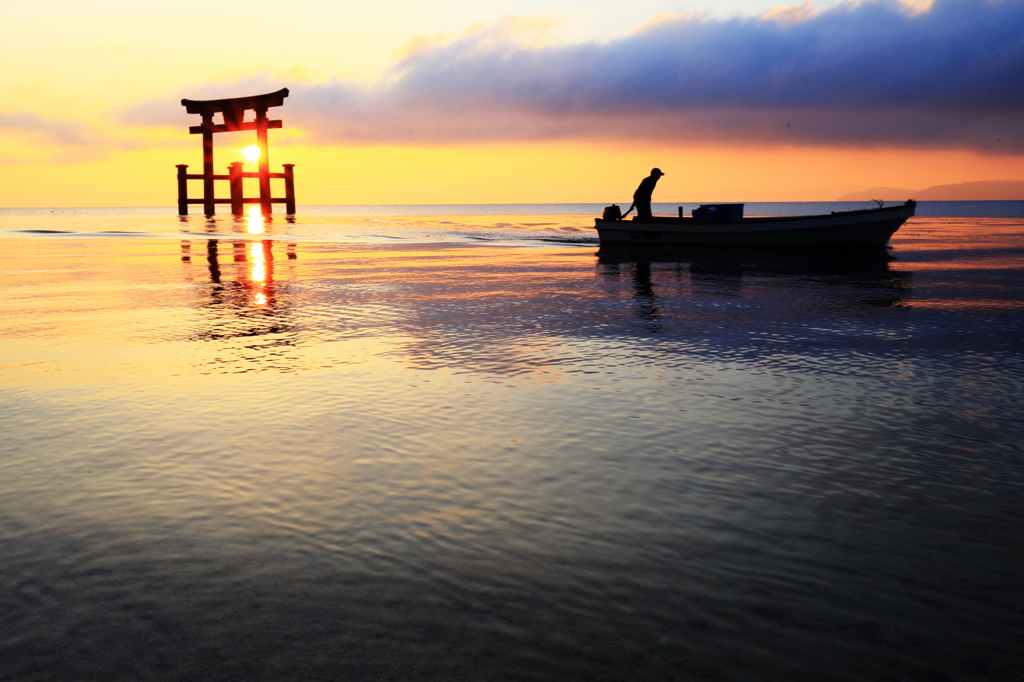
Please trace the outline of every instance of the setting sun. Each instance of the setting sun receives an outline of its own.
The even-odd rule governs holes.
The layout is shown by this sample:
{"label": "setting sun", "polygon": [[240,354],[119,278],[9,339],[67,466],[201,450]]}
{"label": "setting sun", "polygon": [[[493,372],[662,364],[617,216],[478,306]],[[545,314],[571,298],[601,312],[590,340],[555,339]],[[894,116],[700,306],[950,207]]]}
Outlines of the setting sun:
{"label": "setting sun", "polygon": [[251,145],[241,150],[241,154],[250,162],[255,162],[259,160],[261,153],[259,146],[255,145]]}

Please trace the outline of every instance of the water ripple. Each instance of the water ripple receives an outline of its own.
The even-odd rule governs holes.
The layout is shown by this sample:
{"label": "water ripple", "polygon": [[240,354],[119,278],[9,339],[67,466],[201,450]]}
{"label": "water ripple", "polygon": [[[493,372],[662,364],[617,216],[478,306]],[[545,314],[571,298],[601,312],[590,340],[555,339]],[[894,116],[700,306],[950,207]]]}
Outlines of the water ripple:
{"label": "water ripple", "polygon": [[448,679],[1015,680],[1024,674],[1016,651],[1024,604],[1019,578],[1024,480],[1024,369],[1018,227],[1008,221],[918,220],[896,236],[892,252],[843,256],[721,252],[606,251],[574,246],[515,248],[415,242],[347,244],[209,235],[141,240],[27,236],[5,239],[4,351],[0,356],[0,666],[11,679]]}

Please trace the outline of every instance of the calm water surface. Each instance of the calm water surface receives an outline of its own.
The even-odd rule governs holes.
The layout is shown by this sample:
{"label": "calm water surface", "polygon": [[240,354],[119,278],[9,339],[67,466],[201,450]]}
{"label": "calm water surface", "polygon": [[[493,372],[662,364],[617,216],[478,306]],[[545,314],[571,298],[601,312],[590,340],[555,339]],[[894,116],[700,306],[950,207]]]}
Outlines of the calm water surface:
{"label": "calm water surface", "polygon": [[0,680],[1021,680],[1024,621],[1024,222],[1014,218],[916,218],[880,253],[598,250],[588,216],[505,216],[311,217],[293,223],[105,215],[61,219],[26,214],[2,216],[0,365]]}

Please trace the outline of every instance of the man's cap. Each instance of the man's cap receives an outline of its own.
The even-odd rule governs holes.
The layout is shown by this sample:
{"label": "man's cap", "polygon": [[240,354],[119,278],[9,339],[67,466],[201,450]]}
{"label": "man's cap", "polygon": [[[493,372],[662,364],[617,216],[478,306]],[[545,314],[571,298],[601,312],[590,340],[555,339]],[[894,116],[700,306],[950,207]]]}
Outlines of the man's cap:
{"label": "man's cap", "polygon": [[660,168],[653,168],[651,171],[651,175],[655,175],[656,174],[660,176],[666,174],[659,169]]}

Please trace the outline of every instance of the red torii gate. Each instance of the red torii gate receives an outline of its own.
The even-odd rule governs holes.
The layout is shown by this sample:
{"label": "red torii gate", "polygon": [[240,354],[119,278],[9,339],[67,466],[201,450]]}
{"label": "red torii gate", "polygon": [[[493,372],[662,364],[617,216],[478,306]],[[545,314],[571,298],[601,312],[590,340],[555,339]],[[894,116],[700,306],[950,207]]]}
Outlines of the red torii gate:
{"label": "red torii gate", "polygon": [[[268,129],[283,128],[282,120],[268,120],[267,112],[270,107],[282,106],[290,91],[285,88],[276,92],[255,96],[201,101],[182,99],[181,103],[189,114],[202,115],[202,124],[189,127],[190,134],[203,134],[203,174],[187,174],[187,164],[177,165],[179,215],[188,215],[188,204],[203,204],[205,216],[214,216],[216,204],[230,204],[233,215],[242,216],[244,204],[260,204],[262,216],[271,216],[273,203],[285,203],[287,214],[295,214],[294,164],[283,164],[284,173],[269,172]],[[258,173],[242,172],[243,162],[230,163],[228,175],[216,175],[213,171],[213,133],[255,130],[260,153]],[[243,178],[259,178],[259,198],[243,198]],[[203,179],[203,199],[188,199],[187,180]],[[215,199],[214,180],[229,180],[230,199]],[[285,179],[285,198],[271,198],[270,179]],[[223,124],[215,124],[212,117],[217,113],[223,114]],[[255,111],[255,120],[244,121],[247,110]]]}

